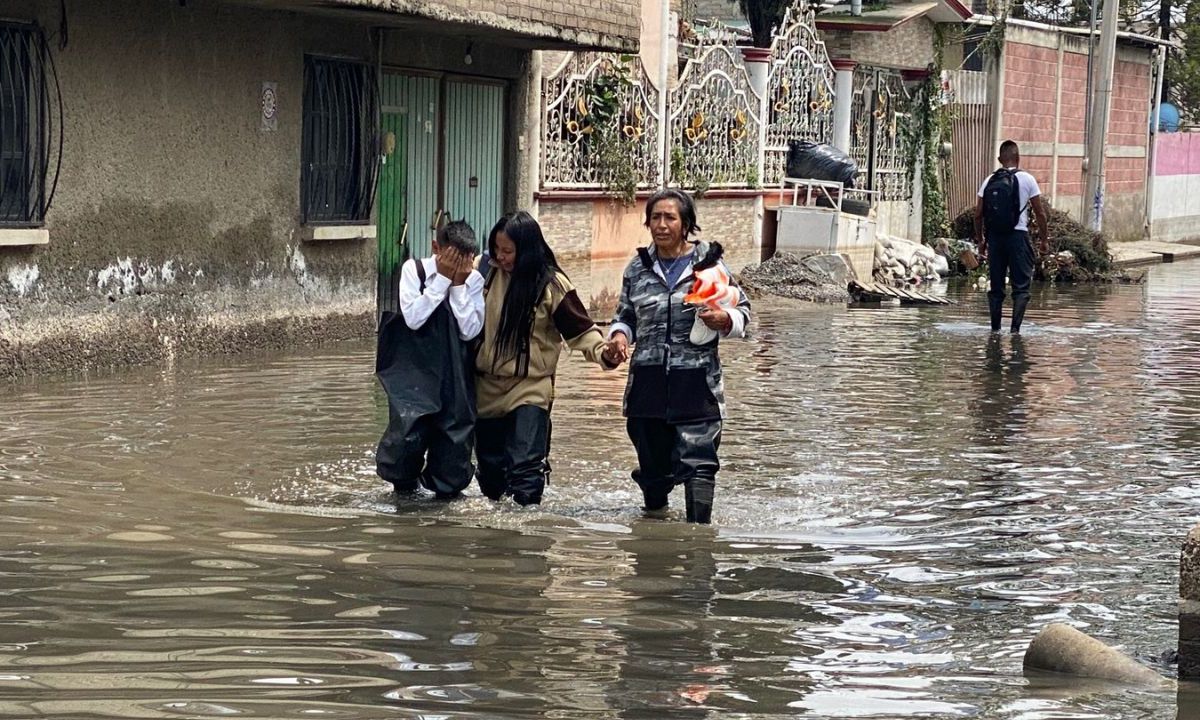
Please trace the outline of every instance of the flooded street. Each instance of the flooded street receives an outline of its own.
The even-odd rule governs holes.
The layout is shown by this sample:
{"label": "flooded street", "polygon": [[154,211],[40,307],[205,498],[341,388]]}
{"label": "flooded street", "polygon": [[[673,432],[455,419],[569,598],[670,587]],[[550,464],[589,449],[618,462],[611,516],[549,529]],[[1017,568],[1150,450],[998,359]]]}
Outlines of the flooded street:
{"label": "flooded street", "polygon": [[[641,519],[620,406],[625,372],[604,373],[574,357],[563,362],[554,417],[554,473],[544,506],[533,511],[489,503],[474,488],[459,502],[397,501],[374,475],[373,448],[386,419],[386,402],[373,377],[373,346],[366,342],[1,388],[0,426],[0,716],[66,718],[603,718],[964,717],[1022,719],[1175,717],[1176,694],[1099,685],[1056,686],[1022,678],[1021,657],[1032,636],[1049,621],[1072,623],[1167,673],[1160,655],[1174,647],[1179,543],[1200,512],[1200,262],[1155,267],[1147,285],[1037,289],[1022,338],[989,338],[984,294],[966,291],[952,308],[861,310],[759,301],[753,339],[723,346],[729,409],[713,528]],[[671,513],[682,519],[681,489]]]}

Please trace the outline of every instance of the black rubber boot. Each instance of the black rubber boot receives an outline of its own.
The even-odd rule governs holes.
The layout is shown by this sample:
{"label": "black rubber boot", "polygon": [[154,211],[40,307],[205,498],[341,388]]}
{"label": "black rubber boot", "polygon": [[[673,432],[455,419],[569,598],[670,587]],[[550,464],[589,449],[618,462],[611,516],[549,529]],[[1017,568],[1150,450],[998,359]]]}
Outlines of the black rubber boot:
{"label": "black rubber boot", "polygon": [[645,517],[652,519],[667,519],[669,510],[669,496],[658,491],[648,491],[643,488],[643,494],[644,504],[642,510]]}
{"label": "black rubber boot", "polygon": [[1030,299],[1028,295],[1022,296],[1015,296],[1013,300],[1013,310],[1011,324],[1011,333],[1019,333],[1023,322],[1023,318]]}
{"label": "black rubber boot", "polygon": [[685,485],[686,503],[686,519],[688,523],[707,524],[711,524],[711,519],[712,507],[711,502],[706,502],[699,500],[694,496],[691,484]]}
{"label": "black rubber boot", "polygon": [[1002,324],[1002,316],[1003,298],[988,297],[991,328],[992,332],[1000,332]]}
{"label": "black rubber boot", "polygon": [[523,507],[531,505],[540,505],[543,496],[539,493],[535,494],[518,491],[512,494],[513,499],[518,505]]}
{"label": "black rubber boot", "polygon": [[392,481],[394,491],[397,496],[411,496],[417,494],[419,489],[419,484],[417,480],[411,480],[409,481]]}

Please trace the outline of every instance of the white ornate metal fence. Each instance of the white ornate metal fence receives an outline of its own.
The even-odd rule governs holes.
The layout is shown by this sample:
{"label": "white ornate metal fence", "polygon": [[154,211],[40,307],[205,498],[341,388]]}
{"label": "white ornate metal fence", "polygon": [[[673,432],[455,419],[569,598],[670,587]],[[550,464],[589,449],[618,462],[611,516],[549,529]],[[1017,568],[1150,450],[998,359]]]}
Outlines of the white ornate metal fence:
{"label": "white ornate metal fence", "polygon": [[688,64],[678,84],[669,97],[670,182],[684,186],[733,187],[755,186],[759,184],[760,130],[759,110],[761,99],[752,87],[744,65],[736,49],[723,45],[707,46],[696,59]]}
{"label": "white ornate metal fence", "polygon": [[[637,57],[588,53],[570,54],[543,79],[543,124],[541,185],[543,189],[614,189],[614,173],[620,175],[618,186],[645,189],[658,186],[660,181],[691,188],[743,188],[777,184],[783,179],[789,140],[829,143],[833,140],[834,69],[815,28],[814,9],[806,0],[799,0],[786,14],[769,52],[763,96],[756,91],[733,33],[708,32],[688,53],[683,73],[666,98],[667,113],[660,124],[657,89]],[[860,161],[862,186],[878,190],[883,200],[908,199],[910,192],[904,126],[909,98],[898,73],[866,67],[856,74],[851,153]],[[657,157],[659,125],[666,134],[667,158]]]}
{"label": "white ornate metal fence", "polygon": [[834,71],[823,43],[816,34],[813,8],[800,5],[788,10],[772,48],[767,87],[765,157],[764,182],[775,185],[783,179],[789,140],[805,140],[816,143],[829,143],[833,139]]}
{"label": "white ornate metal fence", "polygon": [[658,89],[650,82],[639,57],[588,52],[568,54],[554,71],[543,80],[542,188],[551,189],[584,189],[604,187],[612,184],[614,174],[632,174],[634,184],[640,188],[656,187],[659,183],[662,164],[656,149],[660,122],[658,116]]}

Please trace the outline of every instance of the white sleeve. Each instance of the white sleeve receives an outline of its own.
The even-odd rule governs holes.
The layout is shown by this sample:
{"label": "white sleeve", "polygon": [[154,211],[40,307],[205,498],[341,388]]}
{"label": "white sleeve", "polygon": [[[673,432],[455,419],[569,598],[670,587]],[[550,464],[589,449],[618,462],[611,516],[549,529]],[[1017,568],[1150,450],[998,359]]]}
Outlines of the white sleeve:
{"label": "white sleeve", "polygon": [[614,321],[611,324],[606,338],[611,340],[614,335],[618,332],[625,334],[628,342],[633,343],[634,341],[634,333],[632,328],[624,322]]}
{"label": "white sleeve", "polygon": [[987,185],[991,178],[991,174],[985,178],[980,186],[977,196],[979,198],[983,198],[984,196]]}
{"label": "white sleeve", "polygon": [[449,292],[451,310],[458,324],[460,337],[464,340],[471,340],[480,333],[484,320],[484,302],[483,293],[484,279],[478,271],[472,271],[468,276],[464,284],[450,287]]}
{"label": "white sleeve", "polygon": [[1041,194],[1040,188],[1035,178],[1029,173],[1023,172],[1020,177],[1027,182],[1025,182],[1029,199],[1040,196]]}
{"label": "white sleeve", "polygon": [[399,304],[406,323],[410,329],[416,330],[423,326],[433,312],[445,299],[451,281],[437,273],[427,274],[424,293],[420,289],[420,281],[417,274],[416,263],[422,261],[414,258],[406,261],[402,268],[399,292]]}

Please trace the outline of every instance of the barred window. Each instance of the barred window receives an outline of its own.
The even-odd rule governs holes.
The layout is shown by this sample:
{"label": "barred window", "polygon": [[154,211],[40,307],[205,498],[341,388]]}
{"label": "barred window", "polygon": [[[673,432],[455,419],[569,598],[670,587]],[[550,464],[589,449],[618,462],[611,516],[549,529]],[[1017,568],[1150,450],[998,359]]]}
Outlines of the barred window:
{"label": "barred window", "polygon": [[306,56],[303,111],[301,198],[304,224],[369,222],[375,188],[378,154],[375,127],[377,101],[372,69],[364,64]]}
{"label": "barred window", "polygon": [[56,91],[52,95],[47,78],[50,59],[43,35],[35,25],[0,23],[0,225],[12,227],[38,226],[43,223],[54,190],[47,191],[47,174],[50,167],[52,145],[61,149],[61,122],[57,126],[58,138],[54,138],[55,124],[52,120],[55,113],[61,118],[61,101]]}

